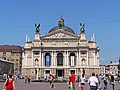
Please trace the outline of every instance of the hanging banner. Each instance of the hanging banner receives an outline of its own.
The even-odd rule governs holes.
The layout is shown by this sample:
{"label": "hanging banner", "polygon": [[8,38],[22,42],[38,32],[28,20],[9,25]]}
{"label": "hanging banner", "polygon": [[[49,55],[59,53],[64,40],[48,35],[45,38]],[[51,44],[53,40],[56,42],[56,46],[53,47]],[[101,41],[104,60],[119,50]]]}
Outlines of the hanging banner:
{"label": "hanging banner", "polygon": [[71,56],[71,66],[74,66],[74,56]]}
{"label": "hanging banner", "polygon": [[46,56],[46,66],[50,66],[50,56]]}

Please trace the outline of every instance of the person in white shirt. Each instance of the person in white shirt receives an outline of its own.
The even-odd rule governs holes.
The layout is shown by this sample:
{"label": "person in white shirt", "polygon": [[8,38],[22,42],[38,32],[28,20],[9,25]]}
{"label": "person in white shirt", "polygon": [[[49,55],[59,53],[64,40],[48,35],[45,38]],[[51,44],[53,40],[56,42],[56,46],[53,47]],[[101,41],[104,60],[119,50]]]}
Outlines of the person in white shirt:
{"label": "person in white shirt", "polygon": [[82,76],[80,78],[80,82],[81,90],[85,90],[85,77],[83,73]]}
{"label": "person in white shirt", "polygon": [[96,76],[95,77],[95,73],[92,73],[92,75],[88,80],[88,82],[90,86],[90,90],[97,90],[98,82],[98,80]]}

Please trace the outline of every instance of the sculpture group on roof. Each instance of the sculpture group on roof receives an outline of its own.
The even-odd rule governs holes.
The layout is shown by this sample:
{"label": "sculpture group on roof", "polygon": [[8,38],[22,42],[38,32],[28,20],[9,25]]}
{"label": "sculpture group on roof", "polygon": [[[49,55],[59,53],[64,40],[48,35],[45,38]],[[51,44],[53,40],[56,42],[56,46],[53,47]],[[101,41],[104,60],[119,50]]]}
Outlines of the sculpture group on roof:
{"label": "sculpture group on roof", "polygon": [[36,25],[38,24],[35,24],[37,34],[40,30],[40,24]]}
{"label": "sculpture group on roof", "polygon": [[81,33],[84,33],[85,31],[85,24],[80,23],[80,29]]}

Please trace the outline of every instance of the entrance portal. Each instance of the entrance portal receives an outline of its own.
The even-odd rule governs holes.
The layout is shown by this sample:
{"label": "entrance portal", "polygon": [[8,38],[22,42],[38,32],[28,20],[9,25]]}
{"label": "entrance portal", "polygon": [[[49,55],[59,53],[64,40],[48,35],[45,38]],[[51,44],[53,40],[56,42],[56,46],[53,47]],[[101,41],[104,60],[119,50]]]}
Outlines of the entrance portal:
{"label": "entrance portal", "polygon": [[71,73],[75,74],[75,70],[71,70],[70,73],[71,75]]}
{"label": "entrance portal", "polygon": [[60,69],[58,70],[57,68],[56,72],[56,76],[59,77],[64,77],[64,70],[62,69],[61,71]]}
{"label": "entrance portal", "polygon": [[46,70],[45,72],[46,74],[50,74],[50,70]]}
{"label": "entrance portal", "polygon": [[44,78],[45,80],[49,80],[50,70],[45,70]]}

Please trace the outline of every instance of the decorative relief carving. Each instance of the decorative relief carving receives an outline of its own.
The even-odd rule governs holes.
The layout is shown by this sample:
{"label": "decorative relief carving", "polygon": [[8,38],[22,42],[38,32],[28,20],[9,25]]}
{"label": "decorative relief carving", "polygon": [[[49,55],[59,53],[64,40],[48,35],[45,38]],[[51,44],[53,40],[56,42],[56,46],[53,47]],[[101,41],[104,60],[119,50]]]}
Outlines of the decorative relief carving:
{"label": "decorative relief carving", "polygon": [[62,33],[57,33],[48,37],[45,38],[73,38],[75,37]]}
{"label": "decorative relief carving", "polygon": [[51,47],[62,47],[60,46],[64,47],[69,46],[73,47],[77,45],[78,45],[77,42],[70,40],[72,41],[58,41],[60,42],[55,41],[51,41],[45,42],[44,46]]}

